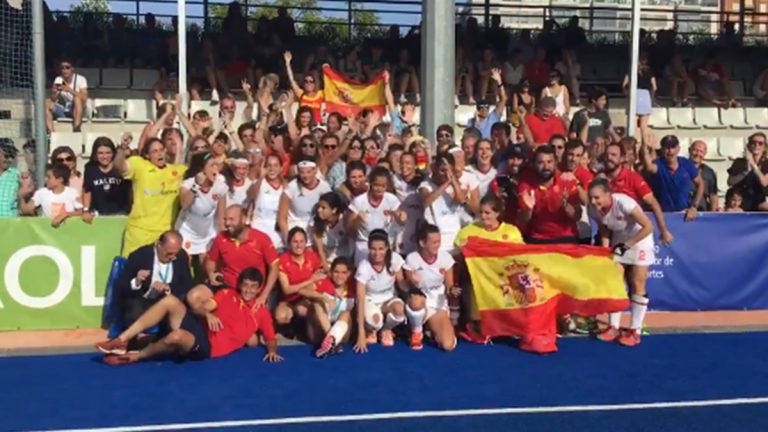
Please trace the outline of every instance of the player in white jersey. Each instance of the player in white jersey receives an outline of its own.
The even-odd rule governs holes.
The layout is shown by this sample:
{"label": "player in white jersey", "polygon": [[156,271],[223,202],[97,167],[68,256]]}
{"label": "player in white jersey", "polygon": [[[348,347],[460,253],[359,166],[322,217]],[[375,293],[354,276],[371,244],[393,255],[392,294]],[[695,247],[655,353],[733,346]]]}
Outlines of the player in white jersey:
{"label": "player in white jersey", "polygon": [[285,182],[281,174],[282,162],[279,156],[273,154],[265,157],[264,164],[260,172],[260,178],[255,180],[248,193],[248,197],[253,203],[251,214],[251,227],[264,233],[270,237],[276,249],[281,249],[283,245],[283,238],[277,230],[277,217],[281,198],[283,194]]}
{"label": "player in white jersey", "polygon": [[474,215],[478,213],[479,209],[479,202],[481,197],[479,191],[479,181],[476,175],[466,167],[465,154],[461,147],[455,146],[447,150],[454,158],[454,173],[457,178],[462,189],[466,195],[466,200],[460,209],[460,219],[462,227],[469,225],[474,221]]}
{"label": "player in white jersey", "polygon": [[213,239],[217,235],[216,219],[217,210],[221,215],[225,208],[225,196],[227,192],[227,185],[217,180],[220,168],[220,164],[214,160],[211,153],[195,154],[191,159],[189,168],[186,173],[180,189],[180,199],[181,211],[177,219],[175,227],[181,234],[184,240],[183,247],[190,256],[199,258],[201,262]]}
{"label": "player in white jersey", "polygon": [[[245,208],[248,208],[248,191],[254,182],[248,176],[250,165],[250,160],[245,153],[238,151],[233,151],[222,169],[220,178],[222,182],[226,183],[228,191],[226,195],[226,201],[225,208],[234,205],[239,205]],[[219,217],[223,218],[223,214]]]}
{"label": "player in white jersey", "polygon": [[330,270],[330,264],[338,257],[352,257],[351,239],[347,234],[347,228],[344,222],[344,207],[341,196],[336,192],[329,192],[322,195],[319,199],[313,219],[310,226],[313,243],[325,270]]}
{"label": "player in white jersey", "polygon": [[416,238],[416,230],[420,223],[424,217],[424,209],[418,189],[423,180],[423,176],[417,168],[417,162],[415,154],[408,152],[403,152],[400,157],[400,164],[401,174],[393,176],[394,190],[401,202],[401,207],[406,213],[406,220],[404,226],[396,226],[396,231],[395,235],[396,241],[394,248],[396,251],[404,255],[417,250]]}
{"label": "player in white jersey", "polygon": [[469,171],[476,175],[479,185],[479,193],[480,199],[487,195],[491,184],[496,177],[498,172],[492,163],[493,153],[493,146],[490,140],[483,139],[477,142],[475,149],[474,164],[469,167]]}
{"label": "player in white jersey", "polygon": [[391,178],[387,169],[382,167],[374,167],[369,176],[370,187],[367,193],[355,197],[349,205],[348,226],[348,231],[355,234],[355,264],[358,264],[368,256],[368,236],[370,232],[379,229],[389,233],[391,242],[395,240],[394,222],[402,226],[405,222],[407,217],[405,211],[401,209],[401,202],[397,196],[387,191],[391,183]]}
{"label": "player in white jersey", "polygon": [[611,247],[615,255],[615,260],[623,265],[631,294],[631,322],[630,329],[622,334],[620,330],[620,313],[610,313],[609,328],[597,336],[604,341],[616,341],[626,346],[634,346],[640,343],[640,336],[643,322],[648,306],[648,299],[645,285],[647,280],[649,266],[653,264],[655,259],[652,223],[635,200],[624,194],[612,193],[608,181],[604,179],[596,179],[589,186],[590,203],[589,208],[590,217],[599,224],[602,245]]}
{"label": "player in white jersey", "polygon": [[462,291],[454,284],[453,266],[455,262],[452,256],[440,248],[441,237],[439,228],[428,223],[420,229],[418,235],[419,250],[408,255],[403,267],[406,279],[412,287],[406,308],[406,313],[411,330],[410,345],[412,349],[419,350],[423,348],[423,325],[426,323],[439,347],[446,351],[452,351],[456,345],[456,338],[453,326],[449,316],[448,296],[458,297]]}
{"label": "player in white jersey", "polygon": [[420,185],[419,190],[425,208],[424,217],[426,222],[437,226],[441,233],[441,250],[452,251],[456,236],[461,229],[460,208],[466,202],[467,196],[466,191],[462,189],[460,184],[454,173],[454,160],[451,154],[437,155],[437,159],[433,165],[431,178]]}
{"label": "player in white jersey", "polygon": [[321,195],[331,191],[330,185],[318,177],[317,163],[313,159],[305,158],[297,163],[298,177],[287,184],[280,200],[277,222],[284,239],[290,229],[298,226],[308,232],[313,211]]}
{"label": "player in white jersey", "polygon": [[388,233],[382,230],[374,230],[369,235],[369,257],[360,262],[355,275],[356,290],[358,338],[353,350],[358,353],[367,352],[367,344],[377,343],[377,332],[380,332],[382,345],[388,347],[394,345],[394,337],[392,329],[405,322],[406,318],[405,313],[404,303],[398,296],[398,288],[402,289],[404,282],[402,268],[404,261],[398,254],[393,252],[390,247]]}

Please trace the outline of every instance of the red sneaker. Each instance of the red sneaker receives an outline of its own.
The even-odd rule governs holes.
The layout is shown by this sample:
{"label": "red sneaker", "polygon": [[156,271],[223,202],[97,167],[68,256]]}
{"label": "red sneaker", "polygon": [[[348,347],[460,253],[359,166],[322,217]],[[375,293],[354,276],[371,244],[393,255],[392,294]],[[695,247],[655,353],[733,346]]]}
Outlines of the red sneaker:
{"label": "red sneaker", "polygon": [[392,347],[394,344],[394,336],[392,331],[390,330],[382,330],[381,333],[381,345],[385,347]]}
{"label": "red sneaker", "polygon": [[411,333],[410,340],[410,348],[414,350],[419,350],[423,349],[423,333],[419,331],[415,331]]}
{"label": "red sneaker", "polygon": [[324,358],[334,351],[336,344],[335,339],[332,335],[327,335],[322,342],[319,348],[316,350],[315,355],[318,358]]}
{"label": "red sneaker", "polygon": [[104,356],[103,361],[107,364],[111,366],[117,366],[129,364],[134,363],[139,361],[138,353],[128,353],[124,355],[113,355],[109,354]]}
{"label": "red sneaker", "polygon": [[95,346],[98,350],[106,354],[118,355],[121,356],[126,354],[127,350],[127,343],[116,338],[111,340],[103,342],[97,343]]}
{"label": "red sneaker", "polygon": [[625,332],[618,338],[618,342],[623,346],[632,347],[640,344],[641,338],[640,332],[636,329],[630,329]]}
{"label": "red sneaker", "polygon": [[609,327],[596,335],[596,339],[606,342],[613,342],[617,340],[621,335],[621,333],[619,329],[613,327]]}

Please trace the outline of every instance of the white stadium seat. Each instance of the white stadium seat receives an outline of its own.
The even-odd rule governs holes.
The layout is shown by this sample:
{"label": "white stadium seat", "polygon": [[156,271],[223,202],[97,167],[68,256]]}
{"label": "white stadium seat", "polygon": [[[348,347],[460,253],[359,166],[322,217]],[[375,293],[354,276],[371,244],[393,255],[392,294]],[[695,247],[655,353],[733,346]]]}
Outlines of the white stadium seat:
{"label": "white stadium seat", "polygon": [[121,122],[125,116],[125,101],[122,99],[93,99],[93,110],[92,120],[95,122]]}
{"label": "white stadium seat", "polygon": [[651,128],[656,129],[660,129],[665,130],[670,129],[674,129],[674,126],[671,125],[669,121],[667,109],[659,107],[652,109],[652,113],[649,118],[649,124]]}
{"label": "white stadium seat", "polygon": [[140,99],[128,99],[125,104],[126,114],[126,122],[143,123],[155,118],[156,109],[154,100]]}
{"label": "white stadium seat", "polygon": [[720,109],[720,117],[723,124],[733,129],[752,129],[754,126],[747,123],[745,119],[745,113],[744,109],[740,108],[731,108],[727,109]]}
{"label": "white stadium seat", "polygon": [[52,132],[50,139],[50,149],[51,153],[55,149],[61,147],[70,147],[78,155],[82,154],[83,148],[83,134],[76,132]]}
{"label": "white stadium seat", "polygon": [[733,162],[722,159],[721,161],[707,161],[706,164],[707,165],[714,170],[717,177],[718,194],[723,196],[728,189],[727,181],[728,177],[728,170]]}
{"label": "white stadium seat", "polygon": [[88,87],[92,89],[100,87],[101,83],[101,72],[99,68],[76,68],[74,72],[86,78],[87,83]]}
{"label": "white stadium seat", "polygon": [[744,153],[746,139],[739,137],[721,137],[719,140],[719,148],[718,153],[724,158],[733,159],[737,158],[742,157]]}
{"label": "white stadium seat", "polygon": [[189,113],[190,117],[196,112],[202,110],[207,111],[212,118],[218,118],[219,109],[218,105],[212,105],[207,101],[198,100],[196,101],[190,101],[190,108]]}
{"label": "white stadium seat", "polygon": [[126,89],[130,87],[130,82],[131,78],[129,69],[106,68],[102,70],[101,88],[120,89]]}
{"label": "white stadium seat", "polygon": [[699,129],[702,127],[694,121],[694,111],[690,108],[669,108],[668,111],[669,119],[669,123],[674,126],[681,129]]}
{"label": "white stadium seat", "polygon": [[747,123],[761,129],[768,128],[768,108],[745,108],[746,120]]}
{"label": "white stadium seat", "polygon": [[159,81],[160,77],[159,71],[152,69],[134,69],[132,72],[132,79],[131,88],[138,90],[152,90],[155,84]]}
{"label": "white stadium seat", "polygon": [[694,109],[695,123],[699,126],[701,126],[707,129],[725,129],[726,127],[721,122],[719,116],[718,108],[710,107],[698,107]]}

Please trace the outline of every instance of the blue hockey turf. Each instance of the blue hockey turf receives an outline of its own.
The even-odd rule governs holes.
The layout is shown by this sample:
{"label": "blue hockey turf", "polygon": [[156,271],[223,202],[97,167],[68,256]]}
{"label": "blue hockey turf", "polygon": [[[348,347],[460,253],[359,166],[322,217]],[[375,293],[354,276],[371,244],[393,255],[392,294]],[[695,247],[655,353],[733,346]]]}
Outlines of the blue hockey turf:
{"label": "blue hockey turf", "polygon": [[374,346],[367,355],[355,355],[348,346],[343,354],[323,360],[314,359],[308,346],[281,347],[285,363],[263,364],[261,349],[245,350],[226,358],[195,363],[154,362],[120,367],[105,366],[97,354],[0,358],[0,431],[78,429],[128,431],[151,430],[377,431],[549,431],[553,430],[680,431],[768,431],[768,333],[660,335],[645,337],[641,345],[631,349],[583,338],[560,339],[558,353],[547,356],[530,355],[504,343],[491,346],[461,344],[454,353],[444,353],[430,347],[415,353],[401,343],[390,349]]}

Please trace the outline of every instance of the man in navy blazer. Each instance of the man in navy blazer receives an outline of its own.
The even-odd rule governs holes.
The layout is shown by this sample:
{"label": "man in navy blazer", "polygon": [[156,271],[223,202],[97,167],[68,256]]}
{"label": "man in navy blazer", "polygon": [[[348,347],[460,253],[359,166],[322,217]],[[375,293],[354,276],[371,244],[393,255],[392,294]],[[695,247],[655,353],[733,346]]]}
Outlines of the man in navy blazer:
{"label": "man in navy blazer", "polygon": [[185,302],[187,293],[194,284],[190,270],[189,257],[182,248],[183,237],[177,232],[172,230],[162,234],[155,244],[143,246],[129,255],[125,264],[123,273],[116,283],[118,314],[123,326],[129,326],[155,303],[165,296],[172,295]]}

